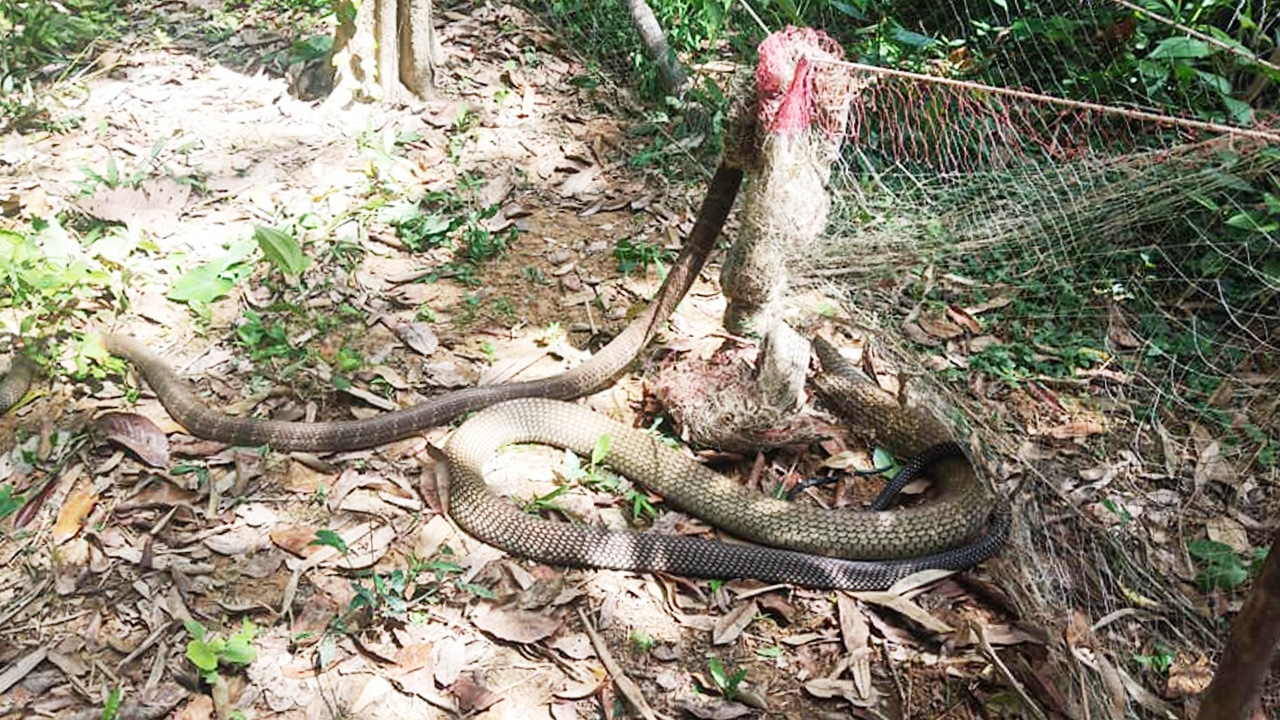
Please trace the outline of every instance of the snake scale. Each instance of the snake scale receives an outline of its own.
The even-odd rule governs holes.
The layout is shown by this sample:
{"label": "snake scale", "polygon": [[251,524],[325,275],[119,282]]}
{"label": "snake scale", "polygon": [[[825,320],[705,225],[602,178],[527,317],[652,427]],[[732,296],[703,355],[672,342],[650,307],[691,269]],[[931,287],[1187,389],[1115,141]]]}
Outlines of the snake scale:
{"label": "snake scale", "polygon": [[[385,444],[487,407],[457,430],[445,449],[450,478],[449,511],[459,525],[479,539],[517,555],[555,564],[666,572],[697,577],[745,577],[824,588],[876,589],[923,568],[963,569],[997,553],[1007,536],[1009,517],[1003,505],[992,513],[992,498],[964,457],[945,457],[931,467],[940,489],[936,499],[913,508],[873,512],[829,511],[770,498],[749,491],[639,432],[565,401],[606,388],[628,366],[685,295],[711,252],[741,184],[742,171],[722,166],[716,172],[687,242],[651,306],[590,360],[569,371],[541,380],[462,389],[405,409],[362,420],[305,423],[228,416],[208,408],[168,364],[137,339],[119,334],[105,335],[106,349],[129,360],[174,418],[195,436],[241,445],[266,445],[278,450],[341,451]],[[612,438],[608,464],[662,494],[669,503],[743,538],[788,549],[723,543],[694,537],[614,531],[548,521],[524,513],[487,492],[482,466],[503,444],[536,441],[589,454],[602,434]],[[874,432],[878,442],[904,458],[951,439],[944,426],[930,415],[902,406],[847,364],[830,345],[815,343],[824,370],[814,382],[821,396],[852,423]],[[12,371],[0,384],[0,412],[21,398],[31,380],[31,365],[17,354]]]}

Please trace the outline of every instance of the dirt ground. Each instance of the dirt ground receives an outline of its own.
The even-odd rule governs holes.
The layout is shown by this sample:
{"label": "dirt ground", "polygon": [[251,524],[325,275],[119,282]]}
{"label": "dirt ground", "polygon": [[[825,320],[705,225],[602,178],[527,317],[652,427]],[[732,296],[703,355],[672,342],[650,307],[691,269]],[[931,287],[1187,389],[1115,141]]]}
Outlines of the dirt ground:
{"label": "dirt ground", "polygon": [[[449,427],[378,449],[319,457],[230,448],[185,436],[145,389],[116,372],[99,381],[75,382],[73,356],[64,353],[35,397],[0,421],[0,479],[39,501],[0,527],[0,717],[99,717],[110,690],[122,692],[122,717],[377,718],[586,718],[640,716],[619,689],[626,680],[660,717],[907,718],[1028,717],[1020,699],[1029,693],[1053,712],[1069,704],[1010,683],[1052,652],[1044,628],[1020,621],[987,568],[890,593],[839,593],[546,567],[506,556],[465,536],[440,514],[430,444],[441,444]],[[520,9],[490,4],[441,14],[441,38],[452,61],[441,79],[441,98],[420,109],[340,108],[294,98],[288,78],[262,71],[259,62],[287,45],[263,29],[209,34],[216,9],[198,2],[135,6],[135,30],[55,103],[84,120],[70,132],[9,133],[0,147],[0,196],[11,224],[58,213],[122,223],[132,244],[117,267],[123,297],[82,299],[64,330],[119,329],[143,338],[193,381],[210,404],[231,412],[291,418],[365,417],[461,385],[531,378],[558,372],[604,343],[641,309],[662,281],[656,264],[620,272],[619,240],[675,251],[688,230],[705,184],[683,157],[643,170],[627,164],[644,142],[627,118],[625,96],[573,82],[586,68]],[[705,358],[723,340],[715,258],[640,369],[586,402],[598,411],[646,428],[656,420],[645,378],[662,353]],[[552,501],[560,518],[626,525],[632,493],[555,492],[575,466],[558,451],[530,449],[501,455],[489,483],[521,504]],[[197,308],[167,298],[175,280],[200,263],[215,262],[260,225],[291,227],[314,264],[294,283],[261,261],[224,297]],[[415,199],[429,193],[494,213],[469,225],[481,238],[511,237],[505,251],[461,274],[455,248],[409,248],[384,211],[390,198]],[[768,487],[802,478],[823,460],[814,446],[749,457],[708,455],[716,467]],[[251,626],[255,658],[237,662],[224,655],[214,687],[190,660],[191,619],[215,634],[206,648]],[[93,419],[110,410],[150,417],[158,429],[110,426]],[[664,512],[654,524],[680,532],[711,532],[686,517]],[[138,188],[100,183],[85,196],[83,182],[112,173],[146,179]],[[851,504],[875,491],[871,481],[857,481],[829,501]],[[250,344],[244,338],[278,320],[283,340]],[[347,552],[312,542],[321,530],[341,536]],[[351,355],[361,360],[353,371],[333,369]],[[170,453],[159,463],[136,444]],[[22,318],[0,316],[11,333]]]}

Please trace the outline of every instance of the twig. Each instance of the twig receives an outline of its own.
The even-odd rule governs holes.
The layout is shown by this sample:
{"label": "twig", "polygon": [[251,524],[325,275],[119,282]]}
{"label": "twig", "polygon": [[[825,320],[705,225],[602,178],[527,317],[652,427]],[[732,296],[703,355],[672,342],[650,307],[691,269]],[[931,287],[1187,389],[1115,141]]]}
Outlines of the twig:
{"label": "twig", "polygon": [[620,692],[645,720],[657,720],[657,716],[645,699],[638,685],[627,676],[612,655],[607,646],[580,606],[577,610],[579,616],[597,654],[605,668],[612,677],[615,685]]}
{"label": "twig", "polygon": [[1195,120],[1157,113],[1081,101],[1008,88],[1004,88],[966,81],[852,62],[815,58],[812,62],[838,65],[863,72],[955,87],[971,91],[982,92],[1052,105],[1056,105],[1103,114],[1116,115],[1132,119],[1253,138],[1280,144],[1280,134],[1211,122]]}
{"label": "twig", "polygon": [[1251,63],[1265,67],[1273,71],[1280,72],[1280,67],[1256,55],[1187,26],[1174,20],[1131,3],[1126,0],[1112,0],[1112,2],[1136,12],[1147,16],[1153,20],[1171,27],[1181,32],[1201,40],[1218,48],[1229,52]]}
{"label": "twig", "polygon": [[1023,705],[1036,720],[1048,720],[1047,715],[1031,697],[1021,683],[999,657],[993,647],[985,636],[981,623],[970,621],[970,628],[976,638],[983,653],[1018,696]]}

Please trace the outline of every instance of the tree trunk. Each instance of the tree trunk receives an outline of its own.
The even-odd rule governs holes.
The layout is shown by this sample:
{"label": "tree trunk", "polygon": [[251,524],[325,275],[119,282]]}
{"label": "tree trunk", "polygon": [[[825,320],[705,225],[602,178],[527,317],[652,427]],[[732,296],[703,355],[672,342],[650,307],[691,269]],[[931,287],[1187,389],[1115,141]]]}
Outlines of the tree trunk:
{"label": "tree trunk", "polygon": [[664,89],[669,94],[675,94],[686,82],[686,73],[667,42],[665,35],[652,10],[645,0],[625,0],[639,35],[651,58],[658,67],[660,79]]}
{"label": "tree trunk", "polygon": [[1273,537],[1271,546],[1260,573],[1242,609],[1233,622],[1231,634],[1213,679],[1205,694],[1197,718],[1201,720],[1248,720],[1255,717],[1265,717],[1258,708],[1263,684],[1270,671],[1275,648],[1280,641],[1280,528]]}
{"label": "tree trunk", "polygon": [[434,32],[432,0],[368,0],[362,4],[354,21],[340,24],[335,35],[337,82],[331,101],[344,105],[356,99],[370,99],[395,104],[413,105],[433,97],[435,90],[435,71],[442,61],[442,52]]}

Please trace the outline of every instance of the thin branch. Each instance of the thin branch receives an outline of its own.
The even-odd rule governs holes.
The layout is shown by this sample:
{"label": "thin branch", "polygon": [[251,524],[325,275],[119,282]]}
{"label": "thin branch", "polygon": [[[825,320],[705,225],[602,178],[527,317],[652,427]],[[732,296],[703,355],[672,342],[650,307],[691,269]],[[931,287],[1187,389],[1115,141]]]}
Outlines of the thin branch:
{"label": "thin branch", "polygon": [[1105,114],[1116,115],[1132,119],[1263,140],[1274,143],[1280,143],[1280,134],[1218,123],[1188,119],[1162,114],[1068,99],[1026,91],[992,86],[979,83],[845,61],[838,61],[814,58],[813,63],[830,63],[873,74],[902,78],[960,88],[971,91],[983,92],[1045,104],[1056,105]]}
{"label": "thin branch", "polygon": [[1169,18],[1136,5],[1126,0],[1110,0],[1117,4],[1134,11],[1143,14],[1156,21],[1176,29],[1181,32],[1201,40],[1216,47],[1227,51],[1249,62],[1269,69],[1276,72],[1280,72],[1280,67],[1252,53],[1196,30]]}

